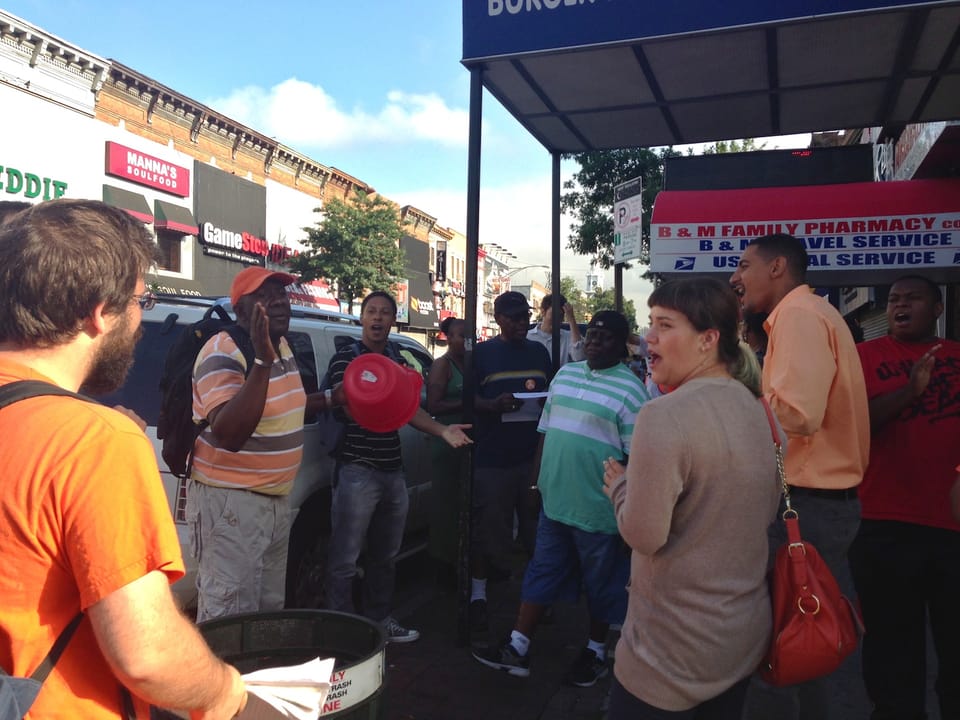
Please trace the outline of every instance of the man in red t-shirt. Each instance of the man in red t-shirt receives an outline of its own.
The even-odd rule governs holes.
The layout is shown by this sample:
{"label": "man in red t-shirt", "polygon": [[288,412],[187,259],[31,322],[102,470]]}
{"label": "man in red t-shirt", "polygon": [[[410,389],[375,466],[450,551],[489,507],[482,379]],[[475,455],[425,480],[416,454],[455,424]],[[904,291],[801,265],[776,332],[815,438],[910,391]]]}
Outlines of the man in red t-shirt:
{"label": "man in red t-shirt", "polygon": [[886,309],[890,335],[858,345],[868,393],[872,439],[869,465],[859,490],[863,520],[850,552],[850,563],[867,630],[863,646],[863,675],[877,718],[925,718],[926,673],[925,662],[926,617],[928,613],[938,658],[937,690],[942,718],[960,718],[960,525],[951,514],[950,493],[957,463],[960,434],[960,343],[936,338],[936,321],[944,309],[938,285],[920,276],[903,276],[891,286]]}

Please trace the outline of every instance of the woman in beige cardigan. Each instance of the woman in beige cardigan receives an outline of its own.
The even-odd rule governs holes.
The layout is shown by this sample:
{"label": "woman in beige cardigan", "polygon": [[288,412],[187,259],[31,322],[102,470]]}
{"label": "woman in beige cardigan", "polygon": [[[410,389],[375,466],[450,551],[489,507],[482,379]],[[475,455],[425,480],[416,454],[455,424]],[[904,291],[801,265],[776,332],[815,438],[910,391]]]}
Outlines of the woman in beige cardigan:
{"label": "woman in beige cardigan", "polygon": [[[627,468],[609,459],[605,465],[605,488],[615,507],[619,530],[633,551],[627,616],[616,651],[615,676],[608,720],[663,718],[698,720],[739,720],[749,676],[756,669],[769,643],[772,622],[766,577],[768,549],[767,529],[778,507],[779,489],[770,428],[760,399],[754,357],[738,343],[739,302],[727,284],[711,279],[685,279],[660,286],[649,298],[651,329],[647,337],[653,381],[675,389],[644,405],[637,416]],[[752,375],[750,389],[743,380]]]}

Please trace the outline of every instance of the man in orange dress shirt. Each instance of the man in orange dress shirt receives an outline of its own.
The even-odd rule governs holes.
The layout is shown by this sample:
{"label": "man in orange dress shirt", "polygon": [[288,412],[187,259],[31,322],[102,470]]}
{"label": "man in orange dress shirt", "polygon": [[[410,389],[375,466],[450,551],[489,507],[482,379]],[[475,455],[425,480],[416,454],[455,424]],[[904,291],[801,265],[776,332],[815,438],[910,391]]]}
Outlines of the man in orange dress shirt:
{"label": "man in orange dress shirt", "polygon": [[[807,253],[801,240],[784,233],[759,237],[748,245],[730,282],[741,298],[743,313],[769,313],[764,326],[769,336],[762,377],[764,393],[788,437],[785,469],[793,508],[799,512],[803,537],[815,546],[847,594],[852,586],[846,554],[859,526],[860,508],[856,488],[860,483],[869,458],[870,423],[866,390],[861,364],[850,330],[840,313],[806,284]],[[745,717],[770,719],[803,717],[830,718],[830,678],[820,678],[798,686],[776,689],[757,681],[751,685]],[[778,516],[769,529],[771,556],[786,540],[785,527]]]}

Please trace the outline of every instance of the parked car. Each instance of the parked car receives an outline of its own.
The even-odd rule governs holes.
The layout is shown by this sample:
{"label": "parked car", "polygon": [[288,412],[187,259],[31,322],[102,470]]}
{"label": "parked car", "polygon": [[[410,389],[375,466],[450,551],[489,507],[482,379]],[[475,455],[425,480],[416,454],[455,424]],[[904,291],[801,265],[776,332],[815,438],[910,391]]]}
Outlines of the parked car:
{"label": "parked car", "polygon": [[[170,472],[161,457],[156,431],[160,400],[159,384],[167,351],[180,332],[199,319],[216,302],[232,312],[229,300],[162,296],[154,308],[143,313],[143,335],[136,349],[135,361],[124,385],[115,393],[101,399],[106,405],[120,404],[137,412],[147,423],[147,434],[153,443],[166,494],[177,529],[188,573],[172,587],[183,607],[196,606],[196,562],[190,554],[185,512],[186,481]],[[324,575],[330,527],[331,490],[334,461],[330,454],[332,418],[322,413],[305,424],[303,459],[289,500],[294,515],[289,549],[286,592],[288,607],[318,607],[322,601]],[[361,338],[361,327],[354,316],[293,307],[287,340],[294,352],[306,392],[315,392],[335,351]],[[431,483],[427,435],[407,425],[400,430],[410,503],[402,557],[425,548],[428,517],[428,495]],[[395,333],[390,337],[400,345],[400,355],[426,378],[433,360],[427,349],[411,338]]]}

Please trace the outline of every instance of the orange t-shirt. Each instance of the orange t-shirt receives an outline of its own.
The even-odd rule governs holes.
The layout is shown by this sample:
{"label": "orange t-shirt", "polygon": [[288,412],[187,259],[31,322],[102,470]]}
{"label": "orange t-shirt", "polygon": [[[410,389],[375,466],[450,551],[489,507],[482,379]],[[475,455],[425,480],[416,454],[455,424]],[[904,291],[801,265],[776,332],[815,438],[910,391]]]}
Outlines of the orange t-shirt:
{"label": "orange t-shirt", "polygon": [[[24,400],[0,410],[0,582],[0,665],[12,674],[26,677],[40,664],[63,629],[77,613],[151,571],[163,571],[172,583],[185,573],[175,529],[150,444],[143,432],[127,417],[107,407],[66,397],[43,396]],[[89,618],[84,618],[39,694],[28,717],[96,720],[121,717],[120,687],[97,644]],[[50,380],[22,365],[0,360],[0,385],[20,379]]]}

